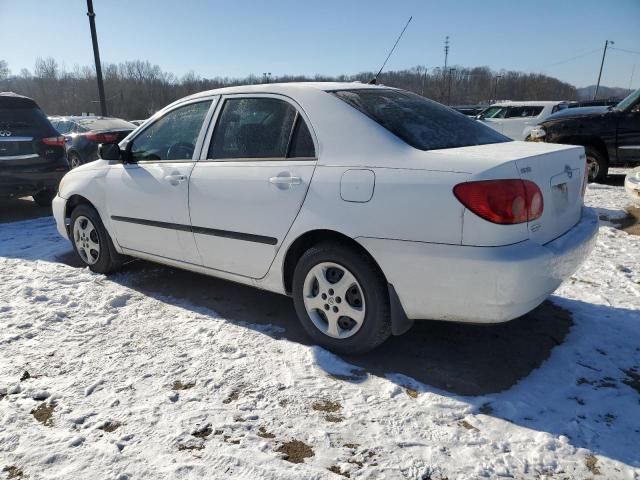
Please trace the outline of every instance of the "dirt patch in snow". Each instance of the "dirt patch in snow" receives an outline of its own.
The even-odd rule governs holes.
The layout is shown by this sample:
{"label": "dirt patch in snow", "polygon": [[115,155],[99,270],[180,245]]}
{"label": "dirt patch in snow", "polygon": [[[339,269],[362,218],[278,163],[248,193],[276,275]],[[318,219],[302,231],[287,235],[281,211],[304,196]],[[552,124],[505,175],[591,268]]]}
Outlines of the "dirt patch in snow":
{"label": "dirt patch in snow", "polygon": [[178,381],[175,381],[172,387],[172,390],[177,391],[183,390],[187,390],[193,388],[196,384],[193,382],[182,383],[179,379]]}
{"label": "dirt patch in snow", "polygon": [[52,416],[55,409],[55,406],[45,403],[41,403],[37,408],[32,410],[31,413],[35,419],[44,425],[49,427],[53,426],[53,420]]}
{"label": "dirt patch in snow", "polygon": [[108,433],[111,433],[118,429],[122,424],[120,422],[114,421],[107,421],[102,425],[98,427],[97,428]]}
{"label": "dirt patch in snow", "polygon": [[285,455],[285,460],[286,460],[292,463],[303,463],[305,458],[313,457],[315,454],[310,446],[298,440],[293,440],[288,442],[283,443],[276,451]]}
{"label": "dirt patch in snow", "polygon": [[266,438],[270,439],[271,438],[275,438],[275,435],[272,433],[268,432],[265,428],[266,427],[260,426],[262,427],[259,427],[257,435],[262,438]]}
{"label": "dirt patch in snow", "polygon": [[623,371],[627,376],[623,381],[623,383],[629,386],[635,390],[640,394],[640,372],[635,368],[631,368]]}
{"label": "dirt patch in snow", "polygon": [[7,466],[3,468],[2,472],[8,474],[7,479],[19,479],[24,478],[24,474],[23,470],[14,465],[10,465],[12,466]]}
{"label": "dirt patch in snow", "polygon": [[334,413],[342,409],[342,405],[338,402],[327,400],[316,401],[312,406],[312,409],[318,411],[330,413]]}
{"label": "dirt patch in snow", "polygon": [[462,421],[458,422],[458,425],[468,430],[476,431],[476,432],[480,430],[465,420],[460,420]]}
{"label": "dirt patch in snow", "polygon": [[415,389],[409,388],[405,388],[405,392],[408,396],[412,398],[416,398],[418,397],[418,393]]}
{"label": "dirt patch in snow", "polygon": [[178,446],[178,450],[181,451],[197,451],[202,450],[206,447],[202,444],[179,444]]}
{"label": "dirt patch in snow", "polygon": [[627,217],[623,221],[620,227],[623,231],[633,235],[640,235],[640,207],[627,207]]}
{"label": "dirt patch in snow", "polygon": [[204,427],[197,430],[193,433],[193,436],[197,438],[205,439],[210,436],[213,432],[212,428],[210,424],[209,424],[204,426]]}
{"label": "dirt patch in snow", "polygon": [[598,460],[594,455],[588,455],[585,460],[585,464],[588,470],[594,475],[599,475],[602,473],[601,472],[597,464]]}
{"label": "dirt patch in snow", "polygon": [[344,419],[344,417],[340,415],[329,415],[325,416],[325,418],[326,421],[332,423],[338,423],[343,421]]}
{"label": "dirt patch in snow", "polygon": [[232,402],[237,401],[240,397],[240,390],[235,390],[231,392],[231,393],[228,397],[224,399],[222,403],[224,404],[228,404]]}
{"label": "dirt patch in snow", "polygon": [[26,369],[20,379],[21,382],[27,380],[31,378],[31,376],[30,374]]}
{"label": "dirt patch in snow", "polygon": [[347,472],[342,472],[342,471],[339,466],[334,465],[334,466],[329,467],[328,470],[335,474],[348,478],[350,478],[350,474]]}

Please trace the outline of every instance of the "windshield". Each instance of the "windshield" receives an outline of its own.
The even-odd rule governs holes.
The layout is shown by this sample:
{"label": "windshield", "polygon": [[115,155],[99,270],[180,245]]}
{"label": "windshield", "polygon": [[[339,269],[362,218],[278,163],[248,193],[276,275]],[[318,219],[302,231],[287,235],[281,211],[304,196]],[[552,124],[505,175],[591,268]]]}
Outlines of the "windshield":
{"label": "windshield", "polygon": [[409,92],[398,90],[377,88],[367,89],[341,90],[330,92],[364,114],[415,148],[422,150],[432,150],[506,142],[511,140],[485,125],[440,104]]}
{"label": "windshield", "polygon": [[636,103],[640,100],[640,89],[633,92],[624,99],[617,104],[615,108],[621,111],[625,111],[630,108]]}
{"label": "windshield", "polygon": [[494,118],[504,118],[508,109],[505,107],[494,106],[486,109],[479,115],[479,119]]}

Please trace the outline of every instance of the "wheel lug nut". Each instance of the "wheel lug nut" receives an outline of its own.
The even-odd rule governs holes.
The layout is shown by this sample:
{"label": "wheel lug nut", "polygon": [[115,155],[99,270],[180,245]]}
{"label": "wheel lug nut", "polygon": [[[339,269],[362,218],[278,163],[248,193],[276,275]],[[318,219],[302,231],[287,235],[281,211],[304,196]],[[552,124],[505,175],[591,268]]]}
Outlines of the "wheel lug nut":
{"label": "wheel lug nut", "polygon": [[333,289],[329,289],[328,291],[329,295],[333,295],[334,294],[334,290]]}
{"label": "wheel lug nut", "polygon": [[330,308],[328,304],[325,304],[324,309],[328,311]]}
{"label": "wheel lug nut", "polygon": [[335,299],[338,304],[341,303],[341,299],[340,297],[336,297]]}
{"label": "wheel lug nut", "polygon": [[325,300],[327,299],[327,295],[323,293],[321,296],[322,299]]}
{"label": "wheel lug nut", "polygon": [[334,306],[333,309],[333,310],[336,314],[339,310],[338,307]]}

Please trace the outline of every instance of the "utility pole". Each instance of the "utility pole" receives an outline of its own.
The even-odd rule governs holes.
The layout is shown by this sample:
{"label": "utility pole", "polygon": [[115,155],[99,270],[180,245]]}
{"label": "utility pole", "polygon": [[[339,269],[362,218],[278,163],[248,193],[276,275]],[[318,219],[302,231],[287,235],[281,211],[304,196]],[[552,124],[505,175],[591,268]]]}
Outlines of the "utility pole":
{"label": "utility pole", "polygon": [[445,43],[444,50],[445,54],[444,69],[446,73],[448,62],[449,44],[449,36],[446,36],[445,39]]}
{"label": "utility pole", "polygon": [[496,75],[495,79],[494,88],[493,98],[492,103],[495,103],[497,99],[497,92],[498,82],[502,75]]}
{"label": "utility pole", "polygon": [[448,72],[449,72],[448,86],[447,105],[450,105],[451,101],[451,87],[452,77],[452,73],[456,71],[456,69],[454,68],[450,68]]}
{"label": "utility pole", "polygon": [[597,82],[593,100],[597,100],[596,99],[598,92],[601,79],[602,72],[608,45],[610,45],[608,44],[614,45],[613,41],[606,40],[605,42],[601,64]]}
{"label": "utility pole", "polygon": [[422,76],[421,94],[424,98],[425,83],[426,81],[427,71],[427,67],[424,67],[424,72]]}
{"label": "utility pole", "polygon": [[270,83],[271,72],[264,72],[263,75],[263,83]]}
{"label": "utility pole", "polygon": [[87,0],[87,7],[91,33],[96,71],[97,81],[101,107],[101,112],[102,116],[107,116],[107,111],[102,74],[100,57],[99,53],[97,37],[95,25],[95,14],[93,8],[93,4],[92,0]]}

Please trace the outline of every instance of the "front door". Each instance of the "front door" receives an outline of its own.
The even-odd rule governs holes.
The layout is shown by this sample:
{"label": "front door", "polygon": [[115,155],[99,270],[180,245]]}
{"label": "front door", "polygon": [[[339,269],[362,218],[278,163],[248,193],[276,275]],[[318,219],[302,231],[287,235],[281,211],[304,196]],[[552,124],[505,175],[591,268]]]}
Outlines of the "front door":
{"label": "front door", "polygon": [[190,182],[189,198],[192,227],[203,265],[210,268],[254,278],[261,278],[266,274],[283,240],[301,208],[316,164],[315,146],[306,121],[296,106],[288,100],[274,95],[227,96],[219,113],[209,146],[194,169]]}
{"label": "front door", "polygon": [[123,247],[135,251],[196,264],[200,261],[190,224],[188,204],[189,178],[194,167],[194,154],[206,116],[213,102],[209,100],[186,104],[171,110],[151,124],[130,141],[128,148],[130,152],[130,163],[113,165],[108,173],[107,190],[110,221],[117,241]]}
{"label": "front door", "polygon": [[617,125],[617,158],[619,163],[640,164],[640,97],[634,105],[619,114]]}

